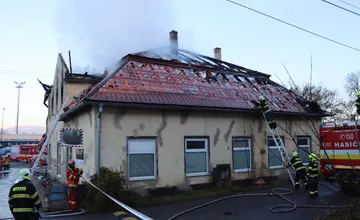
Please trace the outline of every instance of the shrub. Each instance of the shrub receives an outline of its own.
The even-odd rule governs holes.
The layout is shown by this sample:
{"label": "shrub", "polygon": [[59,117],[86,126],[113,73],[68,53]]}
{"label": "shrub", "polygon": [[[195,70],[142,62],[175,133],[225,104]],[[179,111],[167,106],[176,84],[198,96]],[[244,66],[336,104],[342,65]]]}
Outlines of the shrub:
{"label": "shrub", "polygon": [[[90,181],[99,188],[109,195],[118,200],[130,206],[134,205],[135,199],[135,194],[126,187],[123,172],[115,170],[111,170],[104,167],[100,167],[100,176],[96,175],[91,176]],[[85,184],[81,190],[79,187],[79,197],[78,199],[79,207],[85,209],[87,213],[99,213],[106,212],[119,211],[120,207],[114,202],[109,198],[89,184]]]}

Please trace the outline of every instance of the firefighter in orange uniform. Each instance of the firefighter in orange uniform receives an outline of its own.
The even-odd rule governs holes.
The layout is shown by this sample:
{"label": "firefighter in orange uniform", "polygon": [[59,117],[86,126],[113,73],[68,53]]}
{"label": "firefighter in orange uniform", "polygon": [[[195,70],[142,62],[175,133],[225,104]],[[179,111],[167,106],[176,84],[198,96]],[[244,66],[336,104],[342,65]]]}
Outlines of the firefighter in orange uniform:
{"label": "firefighter in orange uniform", "polygon": [[71,160],[68,162],[67,179],[69,190],[69,205],[73,212],[77,210],[76,201],[76,197],[78,184],[80,177],[83,173],[83,170],[80,168],[76,168],[75,165],[75,161],[73,160]]}
{"label": "firefighter in orange uniform", "polygon": [[7,157],[5,157],[4,166],[4,170],[9,170],[10,166],[10,159],[7,155]]}
{"label": "firefighter in orange uniform", "polygon": [[4,161],[2,156],[0,156],[0,171],[3,169]]}

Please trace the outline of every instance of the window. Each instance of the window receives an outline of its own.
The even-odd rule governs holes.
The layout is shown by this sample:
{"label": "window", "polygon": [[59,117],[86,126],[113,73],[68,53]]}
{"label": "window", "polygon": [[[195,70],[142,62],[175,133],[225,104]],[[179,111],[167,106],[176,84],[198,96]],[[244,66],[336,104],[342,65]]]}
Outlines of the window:
{"label": "window", "polygon": [[[283,168],[284,166],[281,156],[280,152],[272,136],[268,136],[268,160],[269,168],[272,169],[279,168]],[[285,139],[282,135],[281,138],[285,148]]]}
{"label": "window", "polygon": [[138,180],[155,179],[157,170],[156,169],[156,144],[155,139],[128,139],[128,172],[129,180]]}
{"label": "window", "polygon": [[192,176],[207,175],[208,173],[208,139],[204,138],[186,138],[185,141],[185,168],[186,176]]}
{"label": "window", "polygon": [[308,155],[311,151],[311,137],[302,136],[298,136],[297,139],[298,150],[299,156],[301,159],[303,163],[303,164],[307,165],[309,161],[308,156]]}
{"label": "window", "polygon": [[252,167],[251,168],[252,161],[251,156],[251,138],[234,138],[233,141],[233,164],[234,170],[235,172],[239,172],[250,171]]}
{"label": "window", "polygon": [[61,173],[61,166],[58,165],[61,164],[61,145],[59,141],[57,144],[57,165],[58,163],[57,170],[57,175],[61,176],[60,175]]}

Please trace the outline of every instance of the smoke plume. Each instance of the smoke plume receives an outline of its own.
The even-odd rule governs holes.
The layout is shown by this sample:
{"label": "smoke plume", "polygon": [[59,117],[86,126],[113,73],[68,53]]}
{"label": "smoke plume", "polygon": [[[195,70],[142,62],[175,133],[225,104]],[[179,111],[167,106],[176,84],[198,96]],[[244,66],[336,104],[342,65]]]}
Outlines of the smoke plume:
{"label": "smoke plume", "polygon": [[58,2],[54,25],[57,36],[58,51],[63,54],[64,58],[67,62],[67,51],[71,49],[73,72],[80,72],[88,71],[90,74],[95,73],[103,73],[105,68],[113,66],[124,56],[130,53],[167,46],[168,44],[168,34],[174,24],[171,12],[171,6],[168,0],[108,0],[104,1],[94,0],[62,0]]}

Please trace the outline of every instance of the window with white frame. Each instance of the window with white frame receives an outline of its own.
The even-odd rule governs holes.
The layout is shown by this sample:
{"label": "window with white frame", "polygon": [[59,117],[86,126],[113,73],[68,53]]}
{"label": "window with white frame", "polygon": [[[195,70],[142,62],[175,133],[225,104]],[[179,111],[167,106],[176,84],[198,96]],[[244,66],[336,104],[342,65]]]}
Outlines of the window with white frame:
{"label": "window with white frame", "polygon": [[[285,167],[284,166],[281,156],[281,154],[272,136],[268,136],[268,164],[270,169],[281,168]],[[285,148],[285,140],[284,136],[281,136],[282,141]]]}
{"label": "window with white frame", "polygon": [[208,145],[208,139],[206,138],[186,138],[185,141],[185,168],[186,176],[194,176],[207,175],[209,172],[208,166],[209,162]]}
{"label": "window with white frame", "polygon": [[251,138],[247,137],[239,138],[241,137],[237,138],[233,138],[233,163],[234,171],[237,172],[247,172],[251,170],[252,168],[252,164],[251,143]]}
{"label": "window with white frame", "polygon": [[157,171],[156,162],[156,143],[155,139],[147,139],[128,139],[128,174],[129,180],[140,180],[155,179]]}
{"label": "window with white frame", "polygon": [[298,151],[299,155],[304,165],[308,164],[309,161],[308,156],[310,152],[311,154],[311,137],[307,136],[298,136],[297,139]]}

